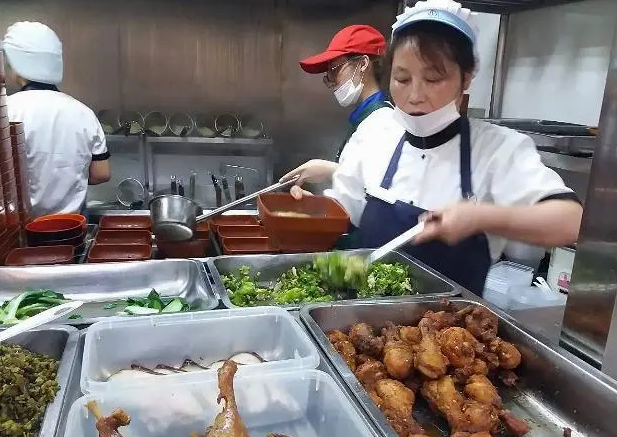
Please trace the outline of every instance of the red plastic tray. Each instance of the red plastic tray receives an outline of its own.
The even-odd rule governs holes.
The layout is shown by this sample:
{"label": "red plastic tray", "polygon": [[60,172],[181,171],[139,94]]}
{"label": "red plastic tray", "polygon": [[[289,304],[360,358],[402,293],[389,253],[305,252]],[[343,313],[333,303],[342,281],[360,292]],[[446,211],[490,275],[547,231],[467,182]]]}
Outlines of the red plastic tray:
{"label": "red plastic tray", "polygon": [[100,220],[99,225],[99,229],[113,229],[136,230],[138,229],[151,230],[151,220],[149,216],[128,215],[124,216],[119,215],[117,216],[114,215],[110,216],[103,216]]}

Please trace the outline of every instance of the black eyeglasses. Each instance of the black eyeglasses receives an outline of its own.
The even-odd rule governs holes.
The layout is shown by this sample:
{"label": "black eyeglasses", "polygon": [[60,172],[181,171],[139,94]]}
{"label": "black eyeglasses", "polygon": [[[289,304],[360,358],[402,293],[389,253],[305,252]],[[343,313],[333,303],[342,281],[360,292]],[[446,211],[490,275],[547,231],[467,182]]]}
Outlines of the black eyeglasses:
{"label": "black eyeglasses", "polygon": [[328,69],[323,77],[324,84],[328,85],[332,85],[336,82],[336,78],[338,74],[338,71],[351,62],[359,60],[362,56],[358,56],[346,60],[336,65],[329,68]]}

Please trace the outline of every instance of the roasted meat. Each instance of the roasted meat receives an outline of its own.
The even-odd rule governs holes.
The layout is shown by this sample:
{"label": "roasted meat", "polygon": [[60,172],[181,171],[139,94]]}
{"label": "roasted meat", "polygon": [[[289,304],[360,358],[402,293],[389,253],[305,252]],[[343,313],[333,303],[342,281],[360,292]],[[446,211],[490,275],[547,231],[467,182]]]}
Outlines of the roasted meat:
{"label": "roasted meat", "polygon": [[383,361],[389,374],[395,379],[400,380],[404,380],[411,376],[414,369],[414,352],[411,345],[401,340],[399,334],[399,328],[390,322],[386,322],[386,326],[382,331],[382,336],[386,339],[384,347],[384,352]]}
{"label": "roasted meat", "polygon": [[96,419],[96,427],[99,437],[122,437],[121,433],[117,429],[130,424],[130,417],[124,410],[116,410],[109,416],[105,416],[103,415],[97,402],[93,400],[88,402],[86,406],[89,411]]}
{"label": "roasted meat", "polygon": [[348,366],[353,372],[356,368],[356,352],[355,348],[351,342],[347,340],[342,340],[332,344],[337,351],[343,358]]}
{"label": "roasted meat", "polygon": [[424,398],[428,401],[432,408],[441,413],[446,419],[452,429],[452,433],[461,432],[475,433],[482,432],[494,433],[498,428],[500,423],[497,415],[497,411],[493,406],[482,404],[473,400],[467,399],[456,389],[453,379],[449,376],[445,376],[439,380],[427,381],[424,383],[421,391]]}
{"label": "roasted meat", "polygon": [[379,361],[374,360],[366,362],[358,367],[355,372],[355,375],[362,385],[368,390],[373,390],[377,381],[388,378],[388,373],[384,365]]}
{"label": "roasted meat", "polygon": [[377,358],[381,358],[384,345],[384,339],[374,335],[373,327],[365,323],[359,323],[352,326],[349,332],[349,336],[357,351],[362,354],[366,354]]}
{"label": "roasted meat", "polygon": [[517,418],[509,412],[505,410],[501,410],[499,413],[499,417],[508,431],[512,436],[519,437],[524,435],[529,431],[529,427],[526,422],[522,420]]}
{"label": "roasted meat", "polygon": [[422,334],[420,328],[415,326],[401,326],[399,330],[400,339],[405,342],[413,346],[419,344],[422,338]]}
{"label": "roasted meat", "polygon": [[345,334],[339,330],[334,330],[329,333],[328,337],[329,341],[333,344],[339,341],[351,341],[351,339]]}
{"label": "roasted meat", "polygon": [[400,382],[390,379],[382,379],[375,384],[376,393],[382,401],[381,409],[384,413],[390,424],[394,428],[398,435],[404,437],[410,434],[422,434],[423,430],[417,423],[412,416],[412,411],[415,400],[415,396],[413,392]]}
{"label": "roasted meat", "polygon": [[422,338],[415,356],[415,368],[429,379],[437,379],[445,375],[448,363],[447,359],[441,351],[441,348],[437,340],[435,332],[426,325],[421,327],[422,334]]}
{"label": "roasted meat", "polygon": [[498,326],[498,320],[497,316],[484,307],[475,305],[470,305],[457,313],[458,317],[464,317],[465,326],[476,338],[485,343],[492,341],[497,336]]}
{"label": "roasted meat", "polygon": [[218,371],[218,375],[219,395],[217,399],[218,404],[225,399],[225,405],[222,411],[215,418],[213,425],[207,429],[205,437],[249,437],[248,431],[242,421],[238,411],[235,399],[233,380],[235,374],[237,370],[237,365],[234,361],[228,360],[224,364]]}
{"label": "roasted meat", "polygon": [[464,389],[464,393],[467,397],[480,403],[500,408],[502,403],[501,397],[499,395],[496,388],[485,375],[471,375],[467,381]]}
{"label": "roasted meat", "polygon": [[475,375],[488,375],[489,371],[488,365],[483,360],[476,358],[470,365],[462,368],[454,368],[453,376],[457,383],[464,384],[470,376]]}
{"label": "roasted meat", "polygon": [[497,355],[499,366],[500,367],[506,370],[512,370],[518,367],[521,362],[521,354],[514,345],[499,338],[496,338],[489,343],[489,350],[493,353]]}
{"label": "roasted meat", "polygon": [[441,347],[441,351],[448,359],[450,364],[457,368],[462,368],[473,365],[474,360],[477,352],[482,352],[485,346],[477,340],[467,329],[459,327],[450,327],[439,332],[437,339]]}

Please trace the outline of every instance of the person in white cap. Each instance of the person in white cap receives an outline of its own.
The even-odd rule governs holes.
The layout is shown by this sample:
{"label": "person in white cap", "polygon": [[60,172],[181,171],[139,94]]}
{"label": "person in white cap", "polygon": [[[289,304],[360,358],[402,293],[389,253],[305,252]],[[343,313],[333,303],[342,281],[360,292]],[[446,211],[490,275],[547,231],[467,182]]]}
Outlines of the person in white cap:
{"label": "person in white cap", "polygon": [[500,257],[508,239],[546,247],[572,244],[577,238],[583,209],[576,196],[555,172],[544,166],[531,138],[519,132],[478,120],[469,120],[458,113],[463,93],[469,87],[478,63],[475,53],[476,33],[470,22],[471,12],[452,0],[419,1],[396,18],[390,48],[391,69],[390,92],[395,108],[392,114],[397,123],[383,123],[361,138],[360,152],[346,158],[334,172],[332,189],[325,192],[344,206],[356,228],[354,233],[356,247],[377,248],[422,221],[425,229],[403,250],[480,296],[491,263]]}
{"label": "person in white cap", "polygon": [[11,121],[24,123],[26,141],[30,196],[32,208],[30,214],[32,218],[47,214],[84,212],[87,186],[105,182],[110,179],[109,156],[103,130],[94,113],[86,106],[70,96],[59,91],[57,87],[63,79],[62,44],[55,32],[43,23],[25,21],[16,23],[9,27],[2,43],[6,68],[6,85],[19,91],[8,96],[8,112]]}

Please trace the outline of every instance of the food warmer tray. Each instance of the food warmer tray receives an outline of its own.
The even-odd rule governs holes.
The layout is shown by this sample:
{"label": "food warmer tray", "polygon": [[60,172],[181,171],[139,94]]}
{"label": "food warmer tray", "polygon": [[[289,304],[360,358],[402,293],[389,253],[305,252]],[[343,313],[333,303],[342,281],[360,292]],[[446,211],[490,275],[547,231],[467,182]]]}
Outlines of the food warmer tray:
{"label": "food warmer tray", "polygon": [[[299,254],[222,256],[205,260],[205,265],[207,276],[214,293],[218,295],[224,305],[228,308],[237,308],[231,301],[228,293],[222,281],[221,275],[238,272],[240,266],[249,266],[252,272],[260,272],[260,285],[270,285],[283,273],[293,267],[298,267],[311,263],[316,256],[325,253],[303,253]],[[393,252],[384,257],[382,261],[388,263],[398,262],[410,266],[412,275],[418,289],[418,295],[383,298],[390,300],[396,299],[397,301],[416,300],[423,295],[430,294],[431,296],[448,297],[461,295],[461,288],[457,285],[434,270],[418,261],[400,252]],[[345,254],[362,256],[366,257],[372,251],[365,249],[344,251]],[[288,305],[284,307],[291,311],[300,309],[300,305]]]}
{"label": "food warmer tray", "polygon": [[[529,437],[563,437],[565,428],[571,429],[571,436],[604,437],[615,434],[614,410],[617,400],[617,383],[596,369],[560,348],[548,345],[533,337],[509,316],[493,307],[484,304],[499,317],[499,336],[517,345],[522,355],[522,365],[515,371],[520,378],[517,388],[508,389],[500,385],[499,390],[506,409],[527,422],[530,428]],[[388,320],[398,324],[416,324],[426,310],[440,310],[439,299],[424,298],[426,300],[413,302],[385,301],[307,305],[300,310],[301,319],[354,395],[383,435],[397,437],[396,433],[387,423],[385,417],[371,400],[352,372],[331,345],[325,333],[335,329],[345,332],[356,322],[365,322],[379,328]],[[444,420],[431,413],[427,405],[419,397],[414,409],[414,415],[419,422],[437,435],[448,436],[448,426]],[[476,301],[463,299],[451,299],[456,308],[460,309],[469,304],[484,305]]]}
{"label": "food warmer tray", "polygon": [[205,281],[204,267],[201,263],[193,260],[170,259],[130,262],[20,267],[5,267],[0,270],[0,301],[11,299],[26,290],[50,289],[63,294],[66,298],[86,301],[75,313],[83,317],[76,319],[61,319],[63,324],[80,325],[88,325],[108,317],[115,316],[122,310],[122,301],[128,298],[146,297],[153,288],[164,297],[184,297],[187,302],[201,310],[209,310],[218,307],[218,298],[213,295]]}
{"label": "food warmer tray", "polygon": [[60,420],[72,370],[77,356],[77,348],[79,333],[75,327],[48,325],[42,328],[35,329],[11,338],[6,343],[19,345],[32,352],[47,355],[59,360],[57,379],[60,388],[53,402],[48,405],[42,420],[39,437],[54,437]]}

